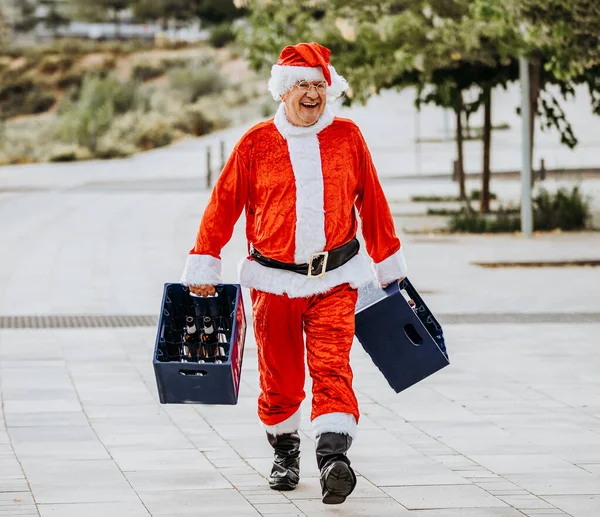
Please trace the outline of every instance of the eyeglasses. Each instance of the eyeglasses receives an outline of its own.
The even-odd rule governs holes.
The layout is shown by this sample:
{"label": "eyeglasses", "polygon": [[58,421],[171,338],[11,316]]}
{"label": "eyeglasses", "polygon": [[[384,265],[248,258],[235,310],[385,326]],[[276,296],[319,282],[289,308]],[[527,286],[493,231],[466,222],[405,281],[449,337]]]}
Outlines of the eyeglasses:
{"label": "eyeglasses", "polygon": [[325,93],[327,88],[327,82],[323,81],[316,84],[311,83],[307,81],[301,81],[293,86],[303,93],[307,93],[314,87],[316,91],[320,94]]}

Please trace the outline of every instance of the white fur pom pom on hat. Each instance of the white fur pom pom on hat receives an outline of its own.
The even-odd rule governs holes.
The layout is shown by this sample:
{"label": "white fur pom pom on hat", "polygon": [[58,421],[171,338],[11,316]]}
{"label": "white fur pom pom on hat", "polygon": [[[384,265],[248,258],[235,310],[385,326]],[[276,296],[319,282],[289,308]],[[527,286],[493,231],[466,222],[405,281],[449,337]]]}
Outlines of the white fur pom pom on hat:
{"label": "white fur pom pom on hat", "polygon": [[281,53],[277,64],[273,65],[268,86],[269,91],[275,100],[280,100],[282,95],[286,93],[293,85],[300,81],[326,81],[328,85],[327,90],[327,98],[332,99],[340,97],[349,87],[347,82],[335,69],[329,62],[330,50],[316,43],[300,43],[296,45],[285,47]]}

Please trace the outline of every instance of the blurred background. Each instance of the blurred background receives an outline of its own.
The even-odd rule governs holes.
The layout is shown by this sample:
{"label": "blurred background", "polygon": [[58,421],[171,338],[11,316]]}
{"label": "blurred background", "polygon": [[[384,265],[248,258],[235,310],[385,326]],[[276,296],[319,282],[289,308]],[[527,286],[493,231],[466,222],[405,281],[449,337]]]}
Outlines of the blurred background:
{"label": "blurred background", "polygon": [[[598,196],[600,87],[598,53],[598,6],[592,1],[544,3],[532,0],[425,1],[365,1],[351,7],[340,1],[236,0],[104,0],[91,3],[83,0],[3,0],[0,10],[0,165],[121,158],[183,140],[236,127],[244,128],[273,114],[277,104],[265,93],[269,70],[286,44],[316,40],[332,49],[332,61],[352,86],[338,111],[358,121],[371,147],[380,175],[390,179],[440,179],[446,183],[412,199],[422,204],[399,206],[397,212],[412,217],[405,225],[408,230],[442,230],[476,232],[518,231],[519,189],[516,179],[522,165],[521,97],[518,58],[528,58],[531,156],[536,230],[578,230],[598,227]],[[198,160],[211,185],[237,137],[224,137],[212,147],[198,145]],[[490,188],[491,177],[499,179],[496,192]]]}

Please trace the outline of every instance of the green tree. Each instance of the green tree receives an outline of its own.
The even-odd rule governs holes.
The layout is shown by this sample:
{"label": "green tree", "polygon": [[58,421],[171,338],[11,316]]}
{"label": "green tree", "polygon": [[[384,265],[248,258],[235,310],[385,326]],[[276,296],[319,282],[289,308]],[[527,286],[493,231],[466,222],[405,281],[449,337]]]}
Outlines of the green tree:
{"label": "green tree", "polygon": [[210,24],[219,24],[232,21],[235,19],[247,14],[246,9],[238,9],[232,0],[194,0],[189,2],[194,5],[196,15],[200,18],[202,22]]}
{"label": "green tree", "polygon": [[[462,161],[463,117],[484,106],[482,211],[489,209],[489,195],[492,91],[496,87],[518,79],[518,56],[525,55],[530,59],[532,75],[530,97],[533,116],[530,129],[533,143],[535,121],[539,120],[541,129],[554,127],[560,132],[561,142],[573,148],[577,141],[560,102],[549,86],[558,85],[562,99],[574,95],[574,84],[583,83],[589,86],[596,108],[600,108],[600,85],[593,75],[599,62],[600,44],[600,4],[595,0],[360,0],[348,4],[345,0],[314,0],[305,4],[287,0],[246,0],[243,4],[251,9],[251,30],[244,41],[255,67],[273,64],[281,47],[296,41],[316,40],[331,48],[336,58],[336,65],[343,70],[352,87],[346,102],[364,101],[382,89],[416,86],[418,94],[417,105],[432,103],[454,110],[457,129],[457,170],[461,196],[465,195]],[[475,101],[464,103],[464,92],[478,92]]]}
{"label": "green tree", "polygon": [[137,0],[134,5],[133,8],[136,19],[146,21],[160,21],[164,29],[167,30],[169,20],[188,21],[196,17],[196,1],[186,0]]}
{"label": "green tree", "polygon": [[54,35],[56,36],[60,27],[66,25],[70,22],[66,7],[65,2],[60,0],[39,0],[39,5],[44,7],[46,10],[45,15],[42,20],[46,27],[53,31]]}
{"label": "green tree", "polygon": [[[349,5],[337,0],[326,3],[313,2],[310,6],[296,6],[284,0],[259,9],[256,4],[251,16],[252,31],[249,37],[250,56],[257,67],[263,61],[272,62],[284,42],[317,37],[334,51],[336,63],[344,72],[352,86],[348,99],[363,102],[381,89],[417,86],[417,107],[425,103],[431,103],[454,110],[456,122],[457,159],[456,166],[461,198],[466,196],[463,161],[463,114],[475,111],[484,100],[490,105],[492,88],[498,84],[505,84],[515,67],[511,60],[506,58],[496,40],[501,39],[502,33],[499,28],[483,37],[484,29],[481,25],[469,27],[465,20],[470,20],[470,1],[400,2],[396,1],[358,2]],[[478,86],[481,93],[475,102],[464,103],[464,92]],[[487,130],[485,143],[488,171],[491,132]]]}

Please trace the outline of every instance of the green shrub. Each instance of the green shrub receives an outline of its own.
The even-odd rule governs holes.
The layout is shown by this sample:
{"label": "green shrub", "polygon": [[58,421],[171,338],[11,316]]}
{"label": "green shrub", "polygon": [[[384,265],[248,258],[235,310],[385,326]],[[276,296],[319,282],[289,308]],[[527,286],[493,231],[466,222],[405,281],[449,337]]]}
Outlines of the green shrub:
{"label": "green shrub", "polygon": [[480,214],[475,211],[467,204],[461,213],[455,215],[450,219],[449,228],[451,232],[482,233],[490,233],[513,232],[520,230],[520,217],[514,214],[514,210],[507,210],[499,209],[495,214]]}
{"label": "green shrub", "polygon": [[177,118],[174,123],[174,128],[194,136],[201,136],[206,134],[213,130],[215,125],[205,114],[199,106],[195,105],[191,105],[184,108]]}
{"label": "green shrub", "polygon": [[116,140],[108,135],[104,135],[99,141],[96,149],[94,155],[96,158],[105,159],[122,158],[130,156],[140,150],[130,143],[120,140]]}
{"label": "green shrub", "polygon": [[23,96],[35,88],[35,84],[33,80],[28,78],[20,78],[9,82],[6,79],[2,82],[5,84],[0,84],[0,103],[7,101],[16,96]]}
{"label": "green shrub", "polygon": [[168,70],[175,68],[184,68],[189,65],[191,60],[189,58],[179,57],[169,57],[167,58],[163,58],[160,65],[163,69]]}
{"label": "green shrub", "polygon": [[172,129],[165,119],[158,114],[154,113],[148,113],[141,116],[138,121],[134,134],[134,144],[142,150],[147,150],[168,145],[173,141],[173,133]]}
{"label": "green shrub", "polygon": [[51,142],[52,120],[48,117],[42,117],[13,120],[8,121],[1,125],[0,130],[0,154],[2,154],[1,160],[3,164],[11,164],[30,163],[43,160],[47,153],[48,142]]}
{"label": "green shrub", "polygon": [[[479,201],[481,200],[482,192],[479,190],[472,190],[470,194],[470,199],[474,201]],[[497,197],[495,193],[490,192],[490,199],[493,200],[497,199]]]}
{"label": "green shrub", "polygon": [[62,115],[57,125],[57,134],[62,141],[69,143],[76,143],[95,152],[98,140],[110,127],[115,116],[137,108],[139,101],[139,85],[134,82],[121,82],[113,77],[103,78],[92,75],[85,78],[78,100],[70,105],[61,106]]}
{"label": "green shrub", "polygon": [[214,26],[211,30],[209,38],[209,41],[212,46],[216,48],[221,48],[225,46],[229,43],[235,41],[236,36],[231,24],[229,23],[225,23],[218,25]]}
{"label": "green shrub", "polygon": [[[553,195],[543,188],[533,199],[533,215],[534,231],[546,231],[558,229],[567,231],[584,229],[590,217],[589,199],[584,197],[577,186],[570,192],[566,189],[560,189]],[[519,231],[521,226],[520,209],[500,209],[494,214],[478,214],[468,205],[458,214],[453,216],[448,224],[451,232],[469,232],[473,233],[496,232],[508,232]]]}
{"label": "green shrub", "polygon": [[146,150],[167,145],[173,141],[173,130],[167,120],[158,113],[129,112],[115,119],[113,123],[97,147],[102,158],[113,157],[107,155],[119,152],[118,156],[125,156],[139,150]]}
{"label": "green shrub", "polygon": [[71,144],[59,144],[52,148],[48,157],[48,161],[53,162],[67,162],[83,160],[91,158],[91,153],[87,148]]}
{"label": "green shrub", "polygon": [[48,110],[54,104],[56,99],[51,92],[36,84],[30,79],[21,78],[20,80],[6,84],[0,88],[0,117],[8,118],[21,115],[41,113]]}
{"label": "green shrub", "polygon": [[4,57],[0,56],[0,75],[4,72],[9,69],[12,60],[7,57]]}
{"label": "green shrub", "polygon": [[67,89],[71,87],[80,88],[86,75],[85,71],[80,70],[76,71],[72,71],[66,74],[59,79],[56,84],[59,88],[63,89]]}
{"label": "green shrub", "polygon": [[75,62],[75,60],[72,56],[64,55],[47,55],[41,61],[39,69],[41,73],[48,74],[53,74],[57,72],[65,72],[71,68]]}
{"label": "green shrub", "polygon": [[534,228],[537,230],[550,230],[558,228],[566,231],[584,229],[591,215],[590,213],[589,198],[585,198],[581,193],[578,186],[575,186],[570,193],[566,188],[559,189],[554,195],[542,188],[533,200],[534,214]]}
{"label": "green shrub", "polygon": [[51,92],[40,87],[36,87],[26,95],[23,102],[22,111],[23,114],[35,114],[42,113],[49,110],[56,102],[56,98]]}
{"label": "green shrub", "polygon": [[220,93],[225,89],[226,83],[219,70],[214,64],[211,64],[198,67],[192,66],[185,68],[176,68],[170,71],[168,75],[170,86],[180,94],[185,102],[193,103],[197,101],[200,97],[216,93]]}
{"label": "green shrub", "polygon": [[148,62],[141,62],[134,64],[131,75],[132,79],[143,82],[153,79],[162,75],[165,73],[166,68],[161,65],[154,65]]}

